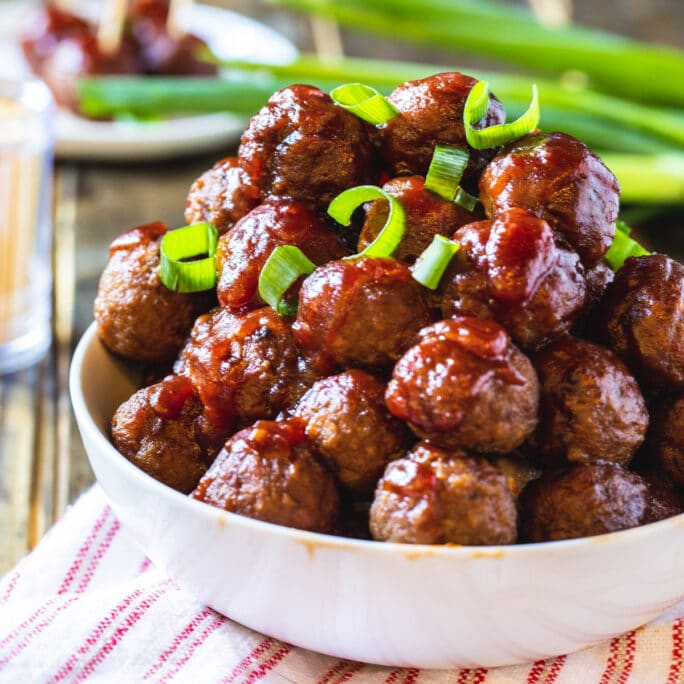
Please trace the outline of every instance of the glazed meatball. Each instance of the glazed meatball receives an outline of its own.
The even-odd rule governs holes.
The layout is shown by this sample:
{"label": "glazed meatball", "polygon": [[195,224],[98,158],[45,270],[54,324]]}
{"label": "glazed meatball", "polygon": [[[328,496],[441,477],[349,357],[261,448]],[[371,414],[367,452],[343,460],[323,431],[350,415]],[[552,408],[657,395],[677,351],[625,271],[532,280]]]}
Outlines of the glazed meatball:
{"label": "glazed meatball", "polygon": [[671,479],[658,464],[644,471],[638,471],[648,486],[649,492],[644,524],[654,522],[684,513],[684,496],[674,485]]}
{"label": "glazed meatball", "polygon": [[404,458],[391,461],[378,485],[370,511],[370,529],[374,538],[382,541],[427,544],[497,545],[515,543],[517,535],[517,518],[515,500],[507,485],[505,476],[485,459],[471,457],[464,451],[445,451],[429,443],[420,443]]}
{"label": "glazed meatball", "polygon": [[521,532],[522,540],[530,542],[541,542],[592,536],[622,530],[644,524],[648,506],[649,488],[643,478],[615,463],[603,462],[574,464],[568,470],[547,473],[527,486],[523,491],[520,500]]}
{"label": "glazed meatball", "polygon": [[684,389],[684,266],[661,253],[646,256],[629,258],[617,273],[614,281],[608,288],[596,315],[599,337],[625,361],[644,388],[652,392]]}
{"label": "glazed meatball", "polygon": [[[220,304],[234,312],[259,307],[265,304],[258,292],[258,281],[263,266],[274,249],[280,245],[293,245],[299,247],[310,260],[317,264],[341,258],[348,253],[336,235],[304,204],[280,200],[264,203],[251,211],[219,240],[217,252],[217,268],[219,280],[217,287],[217,292]],[[296,299],[297,290],[292,287],[287,296]]]}
{"label": "glazed meatball", "polygon": [[344,190],[357,185],[377,182],[378,171],[375,149],[372,140],[374,129],[353,114],[334,104],[330,97],[317,88],[305,85],[292,85],[275,93],[268,102],[251,120],[242,137],[238,155],[241,167],[260,190],[263,199],[270,196],[285,197],[314,205],[324,210],[333,198]]}
{"label": "glazed meatball", "polygon": [[135,228],[120,236],[110,245],[109,260],[101,276],[94,306],[94,316],[98,326],[98,336],[112,352],[132,360],[154,363],[174,360],[197,316],[211,306],[210,296],[205,293],[180,293],[169,290],[161,281],[159,273],[161,237],[169,230],[162,222],[155,222]]}
{"label": "glazed meatball", "polygon": [[258,421],[252,426],[237,433],[230,438],[191,496],[196,499],[225,510],[268,522],[311,531],[332,532],[337,515],[339,503],[333,476],[316,460],[300,419],[293,419],[285,421]]}
{"label": "glazed meatball", "polygon": [[111,432],[114,445],[126,458],[145,472],[164,484],[184,493],[188,493],[196,487],[213,455],[205,448],[202,427],[202,406],[187,378],[170,375],[159,383],[139,390],[118,408],[112,419]]}
{"label": "glazed meatball", "polygon": [[637,382],[619,358],[608,349],[594,343],[566,336],[532,358],[540,383],[540,407],[539,422],[534,441],[536,448],[547,466],[567,462],[611,461],[627,466],[644,440],[650,417]]}
{"label": "glazed meatball", "polygon": [[304,282],[300,291],[297,318],[293,326],[296,341],[315,369],[324,374],[329,374],[339,367],[386,367],[394,363],[413,342],[419,330],[431,321],[431,313],[428,307],[425,289],[414,280],[407,265],[396,260],[383,258],[359,257],[330,262],[316,269]]}
{"label": "glazed meatball", "polygon": [[[449,236],[459,227],[474,220],[473,214],[453,202],[447,201],[438,195],[425,189],[424,178],[417,176],[395,178],[384,184],[383,189],[391,196],[396,198],[404,209],[406,220],[404,237],[393,255],[394,258],[411,263],[429,246],[434,236],[438,234]],[[371,203],[359,239],[358,248],[361,252],[376,238],[384,225],[388,214],[388,204],[386,200],[376,200]]]}
{"label": "glazed meatball", "polygon": [[527,350],[539,349],[569,329],[581,311],[586,299],[584,270],[576,254],[559,242],[546,222],[518,209],[504,211],[496,219],[468,224],[456,232],[452,238],[462,246],[443,280],[441,304],[444,317],[465,315],[497,320],[517,343]]}
{"label": "glazed meatball", "polygon": [[416,434],[446,448],[466,448],[485,453],[508,453],[520,445],[536,428],[539,393],[537,377],[530,361],[513,345],[505,331],[496,323],[468,317],[462,317],[439,322],[421,331],[419,342],[408,350],[395,366],[386,394],[386,403],[392,414],[407,422]]}
{"label": "glazed meatball", "polygon": [[584,264],[590,266],[600,260],[610,247],[614,235],[619,203],[619,185],[613,174],[585,144],[563,133],[535,133],[509,144],[485,169],[480,180],[480,199],[488,216],[493,217],[507,209],[519,207],[548,222],[554,230],[558,231],[579,254]]}
{"label": "glazed meatball", "polygon": [[684,487],[684,392],[679,395],[664,397],[657,402],[653,408],[652,415],[652,426],[648,439],[651,457],[660,467],[670,480],[680,486]]}
{"label": "glazed meatball", "polygon": [[[457,72],[445,72],[418,80],[405,82],[394,90],[387,99],[399,110],[399,115],[388,121],[381,131],[382,137],[381,152],[392,176],[405,175],[426,175],[437,143],[467,148],[470,154],[468,166],[464,174],[464,183],[476,182],[481,170],[494,155],[496,149],[478,150],[470,148],[467,142],[463,122],[463,112],[466,99],[477,80]],[[505,113],[499,101],[492,95],[488,109],[483,119],[476,127],[482,128],[505,122]]]}
{"label": "glazed meatball", "polygon": [[257,188],[250,183],[246,175],[239,166],[237,158],[229,157],[218,162],[193,182],[186,200],[185,219],[189,224],[205,222],[213,224],[221,234],[227,232],[240,219],[259,204],[259,193]]}
{"label": "glazed meatball", "polygon": [[198,319],[176,367],[176,371],[190,377],[204,407],[207,420],[216,432],[226,434],[236,423],[244,425],[261,418],[273,418],[283,409],[294,404],[302,392],[298,354],[293,340],[290,323],[268,306],[236,316],[225,309],[217,309]]}
{"label": "glazed meatball", "polygon": [[307,434],[318,454],[337,477],[340,484],[348,490],[360,494],[372,492],[387,463],[404,454],[411,441],[406,426],[390,415],[384,404],[385,384],[366,372],[354,369],[317,381],[302,398],[292,412],[304,421]]}

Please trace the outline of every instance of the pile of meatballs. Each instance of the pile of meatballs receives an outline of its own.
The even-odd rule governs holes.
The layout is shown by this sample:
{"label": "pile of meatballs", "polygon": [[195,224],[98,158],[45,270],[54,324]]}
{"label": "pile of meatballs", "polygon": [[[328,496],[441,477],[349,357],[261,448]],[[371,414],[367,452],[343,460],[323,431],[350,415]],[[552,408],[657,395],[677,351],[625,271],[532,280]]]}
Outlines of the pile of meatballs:
{"label": "pile of meatballs", "polygon": [[[210,222],[219,230],[216,290],[186,294],[169,291],[159,279],[160,241],[169,228],[158,222],[134,228],[113,241],[94,307],[101,341],[116,355],[144,365],[145,385],[118,408],[110,424],[115,448],[147,474],[201,502],[264,521],[312,531],[403,543],[493,545],[584,537],[633,527],[681,513],[684,482],[684,267],[662,253],[630,258],[614,273],[604,258],[615,234],[620,188],[609,168],[580,141],[562,133],[533,132],[500,148],[470,150],[463,128],[463,105],[476,80],[459,73],[443,73],[400,85],[388,98],[399,114],[380,127],[365,123],[314,86],[294,85],[277,92],[251,120],[242,137],[237,157],[221,160],[194,182],[186,202],[187,223]],[[331,200],[347,188],[377,184],[403,205],[407,232],[391,259],[358,254],[380,233],[388,213],[388,201],[379,198],[356,211],[351,227],[338,226],[325,212]],[[279,245],[297,245],[318,267],[287,291],[299,303],[296,315],[283,317],[260,298],[257,280],[268,257]],[[472,213],[425,188],[425,178],[436,144],[465,147],[471,155],[461,185],[480,200]],[[438,233],[461,245],[435,291],[413,279],[411,265]],[[494,96],[479,128],[505,122],[503,107]]]}

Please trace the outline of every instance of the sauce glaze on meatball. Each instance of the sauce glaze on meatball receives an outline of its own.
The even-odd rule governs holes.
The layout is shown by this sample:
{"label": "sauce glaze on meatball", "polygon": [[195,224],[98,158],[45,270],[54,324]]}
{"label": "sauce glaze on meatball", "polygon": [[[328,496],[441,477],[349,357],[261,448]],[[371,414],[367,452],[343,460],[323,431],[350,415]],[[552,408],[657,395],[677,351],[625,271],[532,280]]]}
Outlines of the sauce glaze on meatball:
{"label": "sauce glaze on meatball", "polygon": [[301,386],[300,365],[289,322],[268,306],[236,316],[225,309],[216,309],[198,319],[177,365],[177,372],[190,377],[204,407],[206,418],[217,433],[226,433],[238,423],[244,425],[261,418],[273,418],[283,409],[292,405],[304,390]]}
{"label": "sauce glaze on meatball", "polygon": [[424,442],[415,446],[408,456],[389,463],[377,487],[375,497],[370,510],[370,529],[374,538],[383,541],[425,544],[497,545],[515,543],[517,536],[517,517],[515,500],[507,485],[505,476],[484,458],[474,458],[464,451],[444,451],[429,443]]}
{"label": "sauce glaze on meatball", "polygon": [[488,453],[508,453],[523,443],[536,427],[539,395],[537,376],[530,361],[513,345],[505,331],[496,323],[469,317],[461,317],[439,322],[422,330],[417,344],[409,349],[395,366],[386,394],[386,405],[394,415],[407,422],[417,435],[446,448],[462,447]]}
{"label": "sauce glaze on meatball", "polygon": [[[430,244],[434,236],[438,234],[449,236],[459,227],[474,220],[474,214],[426,189],[424,179],[419,176],[394,178],[383,185],[383,190],[400,202],[406,216],[405,233],[397,249],[393,254],[393,258],[412,263]],[[361,252],[377,237],[384,225],[389,211],[387,200],[376,200],[371,203],[359,238],[358,248]]]}
{"label": "sauce glaze on meatball", "polygon": [[372,136],[376,133],[371,126],[335,104],[329,96],[317,88],[305,85],[292,85],[275,93],[268,102],[251,120],[242,137],[238,155],[241,167],[260,190],[262,199],[274,196],[288,198],[308,203],[324,210],[335,196],[353,186],[377,182],[378,166]]}
{"label": "sauce glaze on meatball", "polygon": [[614,236],[619,204],[619,185],[613,174],[585,144],[563,133],[533,133],[506,146],[484,171],[480,180],[480,199],[488,216],[493,217],[507,209],[519,207],[548,222],[579,254],[584,264],[590,266],[600,260],[608,250]]}
{"label": "sauce glaze on meatball", "polygon": [[192,494],[193,498],[228,511],[271,523],[312,531],[329,532],[333,530],[338,512],[339,500],[333,477],[315,458],[305,433],[303,424],[298,418],[285,421],[258,421],[252,426],[242,430],[230,438]]}
{"label": "sauce glaze on meatball", "polygon": [[[400,111],[399,115],[391,119],[381,130],[382,140],[381,152],[392,176],[409,175],[426,175],[437,143],[468,148],[470,154],[468,166],[464,174],[464,182],[470,183],[476,181],[480,171],[495,154],[496,149],[478,150],[471,149],[467,142],[463,122],[463,110],[468,95],[477,80],[457,72],[445,72],[421,79],[402,83],[387,98]],[[500,102],[492,95],[486,114],[476,127],[487,127],[505,122],[505,113]]]}
{"label": "sauce glaze on meatball", "polygon": [[180,492],[188,493],[196,487],[217,449],[212,453],[205,448],[202,424],[202,406],[187,378],[171,375],[157,384],[140,389],[119,406],[112,419],[111,432],[114,445],[126,458],[152,477]]}
{"label": "sauce glaze on meatball", "polygon": [[555,238],[549,224],[519,209],[504,211],[493,220],[477,222],[461,227],[452,238],[462,246],[443,280],[441,304],[444,317],[466,315],[495,320],[502,325],[516,342],[526,349],[533,350],[540,348],[569,329],[581,311],[586,299],[584,270],[576,254]]}
{"label": "sauce glaze on meatball", "polygon": [[[235,312],[266,305],[258,293],[259,277],[265,263],[275,248],[280,245],[293,245],[299,247],[310,260],[317,264],[341,258],[348,253],[334,232],[327,227],[307,205],[279,200],[264,203],[254,209],[237,223],[231,230],[220,238],[217,249],[217,267],[218,277],[217,292],[220,304]],[[292,287],[287,294],[287,298],[296,298],[297,290]]]}
{"label": "sauce glaze on meatball", "polygon": [[383,368],[393,364],[413,342],[419,330],[433,320],[427,302],[427,291],[413,279],[408,265],[395,260],[383,258],[358,257],[328,263],[316,269],[304,282],[300,291],[297,318],[293,326],[296,341],[315,369],[327,375],[337,368],[361,367],[366,368]]}

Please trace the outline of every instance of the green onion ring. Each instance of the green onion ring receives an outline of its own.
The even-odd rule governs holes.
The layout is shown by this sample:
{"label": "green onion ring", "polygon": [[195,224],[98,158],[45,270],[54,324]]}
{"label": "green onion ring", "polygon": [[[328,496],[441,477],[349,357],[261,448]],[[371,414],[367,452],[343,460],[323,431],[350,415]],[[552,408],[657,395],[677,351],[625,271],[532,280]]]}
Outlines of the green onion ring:
{"label": "green onion ring", "polygon": [[295,314],[297,310],[297,301],[284,301],[284,296],[288,289],[303,275],[308,275],[314,271],[316,266],[298,247],[291,245],[282,245],[275,248],[266,261],[259,276],[258,285],[258,290],[261,297],[268,304],[279,314],[285,316],[290,316]]}
{"label": "green onion ring", "polygon": [[381,94],[373,88],[361,83],[348,83],[335,88],[330,92],[330,96],[336,104],[369,123],[377,126],[385,124],[390,120],[398,115],[399,111]]}
{"label": "green onion ring", "polygon": [[454,256],[460,247],[457,243],[437,233],[434,237],[431,243],[420,255],[412,267],[412,277],[417,281],[430,290],[436,290],[446,269]]}
{"label": "green onion ring", "polygon": [[404,209],[397,199],[379,187],[370,185],[353,187],[345,190],[332,200],[327,210],[329,215],[341,225],[350,226],[351,218],[355,210],[367,201],[378,199],[386,199],[389,204],[389,211],[385,224],[374,240],[361,252],[353,256],[384,257],[391,257],[401,242],[405,232],[405,225],[406,221]]}
{"label": "green onion ring", "polygon": [[467,192],[460,186],[453,200],[454,203],[460,206],[469,212],[473,212],[478,202],[478,198],[472,195]]}
{"label": "green onion ring", "polygon": [[[218,230],[210,223],[197,223],[169,231],[163,236],[160,247],[160,279],[168,289],[182,293],[198,292],[213,288],[216,283],[215,255],[218,238]],[[205,254],[205,258],[190,260]]]}
{"label": "green onion ring", "polygon": [[622,221],[618,221],[616,225],[616,232],[612,243],[604,258],[614,271],[620,270],[627,258],[643,256],[651,254],[651,253],[630,237],[631,228]]}
{"label": "green onion ring", "polygon": [[532,99],[528,108],[519,118],[512,122],[503,124],[498,124],[482,129],[477,129],[473,126],[484,117],[489,105],[489,84],[483,81],[478,81],[472,88],[465,102],[463,115],[464,127],[467,141],[472,148],[479,149],[485,149],[499,146],[518,139],[535,130],[539,124],[540,112],[537,84],[532,84]]}
{"label": "green onion ring", "polygon": [[438,195],[448,201],[453,201],[457,193],[462,176],[467,166],[469,158],[469,153],[465,148],[439,144],[435,146],[433,154],[425,181],[425,188]]}

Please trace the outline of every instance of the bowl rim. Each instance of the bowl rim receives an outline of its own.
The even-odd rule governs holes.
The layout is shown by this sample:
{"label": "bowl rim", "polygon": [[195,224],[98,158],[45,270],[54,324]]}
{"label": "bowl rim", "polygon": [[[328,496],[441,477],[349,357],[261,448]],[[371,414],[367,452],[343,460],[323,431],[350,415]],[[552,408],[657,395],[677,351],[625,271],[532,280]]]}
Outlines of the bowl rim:
{"label": "bowl rim", "polygon": [[227,511],[189,497],[163,484],[135,466],[117,450],[91,414],[83,392],[83,365],[87,353],[95,345],[100,345],[113,362],[117,357],[99,340],[96,322],[92,322],[84,332],[73,353],[69,374],[69,388],[72,406],[81,432],[86,432],[99,450],[123,472],[171,503],[206,518],[212,518],[222,524],[276,536],[307,546],[379,554],[403,555],[413,560],[421,558],[444,558],[456,560],[538,556],[550,553],[573,553],[580,549],[606,543],[638,543],[642,537],[670,527],[684,527],[684,513],[633,528],[605,534],[566,540],[493,546],[471,546],[451,544],[438,545],[414,544],[358,539],[302,530],[259,520]]}

